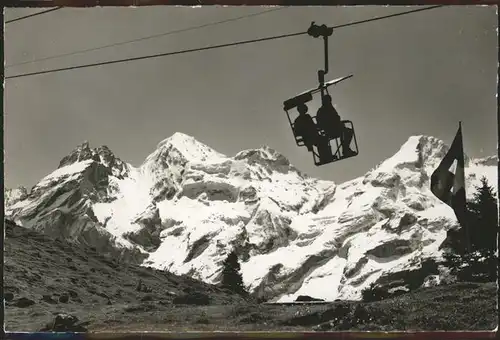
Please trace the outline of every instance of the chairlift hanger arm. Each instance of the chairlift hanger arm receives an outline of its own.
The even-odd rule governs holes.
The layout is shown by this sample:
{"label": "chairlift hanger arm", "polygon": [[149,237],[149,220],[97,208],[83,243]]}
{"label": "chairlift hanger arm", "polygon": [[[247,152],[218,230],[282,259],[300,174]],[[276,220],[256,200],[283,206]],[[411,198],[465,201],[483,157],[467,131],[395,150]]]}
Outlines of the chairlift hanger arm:
{"label": "chairlift hanger arm", "polygon": [[329,69],[328,46],[328,37],[333,34],[333,28],[323,25],[319,26],[312,22],[307,32],[307,34],[315,38],[322,36],[324,41],[324,48],[325,66],[324,70],[318,70],[318,76],[320,87],[323,87],[324,81],[324,76],[328,73]]}
{"label": "chairlift hanger arm", "polygon": [[328,36],[326,36],[322,39],[324,39],[324,51],[325,63],[325,67],[324,74],[327,74],[329,70],[328,53]]}

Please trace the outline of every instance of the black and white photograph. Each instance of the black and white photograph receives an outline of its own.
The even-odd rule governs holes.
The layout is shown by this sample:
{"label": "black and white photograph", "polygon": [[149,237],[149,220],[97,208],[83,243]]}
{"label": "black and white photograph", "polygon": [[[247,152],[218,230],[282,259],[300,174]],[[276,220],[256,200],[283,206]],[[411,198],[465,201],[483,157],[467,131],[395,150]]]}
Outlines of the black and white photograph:
{"label": "black and white photograph", "polygon": [[4,12],[4,290],[6,332],[198,332],[429,331],[490,331],[497,328],[498,140],[498,31],[497,6],[189,6],[6,8]]}

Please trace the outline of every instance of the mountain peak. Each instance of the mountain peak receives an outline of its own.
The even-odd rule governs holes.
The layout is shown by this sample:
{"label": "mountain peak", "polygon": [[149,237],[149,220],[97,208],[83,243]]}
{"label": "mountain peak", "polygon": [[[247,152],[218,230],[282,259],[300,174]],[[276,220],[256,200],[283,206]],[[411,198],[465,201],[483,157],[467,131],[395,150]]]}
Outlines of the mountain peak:
{"label": "mountain peak", "polygon": [[226,157],[226,156],[214,150],[205,144],[199,141],[193,137],[180,132],[176,132],[171,136],[158,143],[156,150],[148,159],[153,155],[157,157],[161,155],[163,157],[167,155],[183,158],[184,161],[194,161],[209,162],[212,160],[218,160]]}
{"label": "mountain peak", "polygon": [[236,160],[249,159],[259,158],[268,161],[274,161],[279,160],[285,163],[289,163],[285,156],[281,154],[277,151],[273,149],[266,145],[256,149],[249,149],[238,152],[233,158]]}
{"label": "mountain peak", "polygon": [[375,168],[378,170],[383,171],[387,171],[407,165],[412,165],[418,168],[426,167],[434,167],[444,156],[448,152],[449,148],[443,141],[431,136],[417,135],[408,138],[408,139],[393,156],[387,159]]}
{"label": "mountain peak", "polygon": [[174,134],[158,143],[157,148],[158,149],[162,148],[163,147],[168,144],[176,145],[179,144],[191,143],[196,140],[195,138],[191,136],[181,132],[175,132]]}
{"label": "mountain peak", "polygon": [[79,162],[87,160],[95,159],[95,154],[93,153],[88,141],[84,141],[71,151],[69,155],[66,156],[61,160],[58,168],[60,168]]}
{"label": "mountain peak", "polygon": [[88,141],[85,141],[80,144],[66,156],[61,160],[58,169],[77,163],[91,160],[102,164],[111,170],[112,174],[120,178],[128,173],[128,167],[125,163],[115,156],[111,150],[105,145],[92,149]]}
{"label": "mountain peak", "polygon": [[[415,144],[414,140],[418,140],[417,148],[418,148],[422,163],[427,167],[428,166],[436,167],[438,164],[449,150],[452,142],[452,139],[448,144],[437,138],[430,136],[421,135],[419,136],[413,136],[408,139],[407,144],[411,141]],[[464,160],[466,167],[470,160],[470,159],[464,152]]]}
{"label": "mountain peak", "polygon": [[276,171],[280,173],[288,173],[289,171],[293,171],[297,172],[301,176],[306,176],[301,171],[294,167],[286,157],[274,149],[266,145],[265,145],[257,149],[253,149],[245,150],[241,151],[234,156],[233,159],[239,161],[246,160],[250,164],[259,164],[268,170]]}

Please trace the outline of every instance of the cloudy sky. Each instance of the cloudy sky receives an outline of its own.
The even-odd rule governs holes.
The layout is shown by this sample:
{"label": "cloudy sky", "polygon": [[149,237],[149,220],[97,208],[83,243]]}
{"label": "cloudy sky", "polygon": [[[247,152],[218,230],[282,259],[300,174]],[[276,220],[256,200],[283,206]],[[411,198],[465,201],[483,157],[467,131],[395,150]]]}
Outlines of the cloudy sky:
{"label": "cloudy sky", "polygon": [[[107,145],[122,159],[138,166],[161,140],[178,131],[191,135],[227,155],[266,144],[282,153],[301,169],[316,177],[338,181],[344,181],[363,174],[382,160],[394,154],[410,135],[432,135],[451,143],[458,125],[462,120],[465,152],[476,158],[497,153],[497,112],[496,108],[497,56],[496,7],[460,7],[442,8],[339,29],[332,35],[330,47],[330,78],[351,74],[355,76],[335,88],[333,99],[343,118],[354,122],[360,150],[358,157],[317,168],[304,148],[296,147],[282,107],[283,100],[317,85],[317,70],[323,66],[322,40],[302,36],[188,54],[6,80],[4,131],[6,187],[31,186],[58,166],[59,161],[82,141],[88,140],[92,146]],[[5,32],[5,57],[7,66],[23,62],[192,27],[269,10],[262,7],[205,8],[145,7],[141,8],[105,8],[65,9],[7,24]],[[412,9],[408,7],[303,7],[287,8],[231,22],[80,54],[6,68],[6,76],[28,72],[185,49],[303,31],[313,22],[336,25]],[[7,9],[4,17],[8,20],[40,10],[26,9]]]}

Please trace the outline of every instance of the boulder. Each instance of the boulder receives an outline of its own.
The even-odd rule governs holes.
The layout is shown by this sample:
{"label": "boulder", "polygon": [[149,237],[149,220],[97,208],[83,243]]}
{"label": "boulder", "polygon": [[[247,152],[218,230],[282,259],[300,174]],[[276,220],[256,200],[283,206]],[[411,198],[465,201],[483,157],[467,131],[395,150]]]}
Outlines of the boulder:
{"label": "boulder", "polygon": [[80,322],[77,317],[69,314],[60,313],[55,316],[53,321],[49,322],[46,326],[39,330],[41,331],[60,332],[87,332],[87,328],[88,322]]}
{"label": "boulder", "polygon": [[210,297],[206,294],[198,292],[190,292],[190,293],[175,297],[173,300],[173,304],[199,305],[209,305],[210,303]]}
{"label": "boulder", "polygon": [[299,295],[296,299],[295,301],[298,302],[315,301],[325,301],[324,299],[320,299],[311,297],[306,295]]}
{"label": "boulder", "polygon": [[14,301],[12,305],[16,307],[23,308],[25,308],[31,306],[35,304],[35,301],[25,297],[22,297]]}

